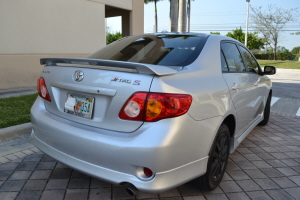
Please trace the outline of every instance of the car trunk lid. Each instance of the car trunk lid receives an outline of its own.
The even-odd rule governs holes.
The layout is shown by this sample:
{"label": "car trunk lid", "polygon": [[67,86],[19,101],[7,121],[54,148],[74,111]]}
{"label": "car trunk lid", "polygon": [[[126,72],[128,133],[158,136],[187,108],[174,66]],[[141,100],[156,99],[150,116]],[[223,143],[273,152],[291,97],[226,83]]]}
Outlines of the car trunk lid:
{"label": "car trunk lid", "polygon": [[176,73],[177,71],[168,67],[147,65],[132,63],[126,63],[115,61],[109,61],[90,59],[56,58],[48,58],[46,59],[41,59],[41,64],[46,64],[41,74],[45,80],[47,88],[51,98],[51,102],[45,101],[45,107],[51,113],[75,122],[87,125],[110,130],[124,132],[132,132],[139,128],[143,122],[138,121],[120,120],[119,113],[126,100],[133,94],[138,91],[148,92],[150,88],[152,80],[155,75],[163,75]]}

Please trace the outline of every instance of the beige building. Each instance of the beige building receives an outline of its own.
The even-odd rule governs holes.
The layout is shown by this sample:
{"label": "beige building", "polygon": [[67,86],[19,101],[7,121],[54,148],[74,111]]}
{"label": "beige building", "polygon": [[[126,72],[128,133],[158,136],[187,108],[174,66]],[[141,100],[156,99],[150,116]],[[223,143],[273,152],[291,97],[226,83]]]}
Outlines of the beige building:
{"label": "beige building", "polygon": [[144,0],[0,0],[0,89],[5,89],[23,87],[31,87],[36,85],[36,81],[39,76],[42,67],[39,63],[40,57],[84,57],[105,45],[106,40],[105,36],[106,32],[105,18],[117,16],[122,16],[122,32],[123,36],[140,34],[144,32]]}

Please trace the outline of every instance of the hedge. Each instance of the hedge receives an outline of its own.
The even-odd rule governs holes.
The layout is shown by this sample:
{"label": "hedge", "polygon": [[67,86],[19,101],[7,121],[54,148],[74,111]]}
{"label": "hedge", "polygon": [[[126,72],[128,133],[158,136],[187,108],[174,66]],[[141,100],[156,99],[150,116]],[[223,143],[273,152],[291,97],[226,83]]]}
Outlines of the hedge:
{"label": "hedge", "polygon": [[[286,53],[277,53],[277,60],[295,60],[300,56],[294,55],[296,54]],[[273,60],[274,58],[274,54],[272,53],[270,54],[255,54],[253,55],[257,58],[255,59],[268,60]]]}

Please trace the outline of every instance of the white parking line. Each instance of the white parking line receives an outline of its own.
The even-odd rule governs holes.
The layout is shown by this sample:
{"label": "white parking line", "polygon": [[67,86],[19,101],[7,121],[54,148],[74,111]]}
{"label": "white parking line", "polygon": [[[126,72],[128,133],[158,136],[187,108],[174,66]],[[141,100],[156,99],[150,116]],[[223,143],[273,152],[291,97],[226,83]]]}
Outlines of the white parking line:
{"label": "white parking line", "polygon": [[279,100],[281,98],[276,97],[272,97],[271,104],[271,106]]}
{"label": "white parking line", "polygon": [[296,114],[296,116],[300,116],[300,106]]}

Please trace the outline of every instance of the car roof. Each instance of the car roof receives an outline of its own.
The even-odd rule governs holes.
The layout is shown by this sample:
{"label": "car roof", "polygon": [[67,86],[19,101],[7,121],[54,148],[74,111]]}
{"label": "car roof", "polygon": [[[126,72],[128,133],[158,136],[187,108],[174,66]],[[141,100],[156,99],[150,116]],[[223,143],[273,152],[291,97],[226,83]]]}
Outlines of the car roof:
{"label": "car roof", "polygon": [[202,33],[198,33],[190,32],[187,33],[183,32],[185,33],[177,32],[166,32],[162,31],[164,32],[152,33],[146,33],[141,35],[188,35],[186,36],[191,35],[205,36],[207,37],[211,34]]}
{"label": "car roof", "polygon": [[240,42],[230,37],[221,35],[213,34],[202,33],[196,32],[169,32],[161,31],[163,32],[154,33],[150,33],[140,34],[143,35],[157,35],[155,36],[164,35],[180,35],[180,36],[184,35],[188,36],[190,35],[206,37],[210,37],[219,38],[219,40],[229,40],[234,41],[240,43]]}

